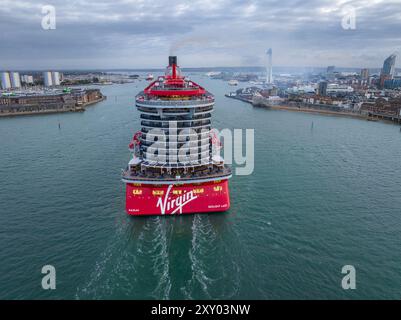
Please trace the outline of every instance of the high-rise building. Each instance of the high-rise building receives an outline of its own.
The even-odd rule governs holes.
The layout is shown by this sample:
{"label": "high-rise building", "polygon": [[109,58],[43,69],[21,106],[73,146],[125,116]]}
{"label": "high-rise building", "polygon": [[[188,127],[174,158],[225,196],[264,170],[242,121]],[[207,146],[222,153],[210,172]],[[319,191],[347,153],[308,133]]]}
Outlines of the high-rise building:
{"label": "high-rise building", "polygon": [[401,79],[387,79],[389,80],[385,80],[384,83],[383,87],[387,89],[393,89],[400,88],[401,86]]}
{"label": "high-rise building", "polygon": [[361,74],[360,72],[361,78],[362,80],[366,80],[369,79],[369,69],[365,68],[363,69],[361,69]]}
{"label": "high-rise building", "polygon": [[44,73],[43,71],[43,75],[44,85],[47,86],[52,86],[53,84],[52,77],[52,73],[49,71],[45,71]]}
{"label": "high-rise building", "polygon": [[59,72],[52,72],[52,82],[53,86],[59,86],[60,84],[60,76]]}
{"label": "high-rise building", "polygon": [[328,83],[325,81],[321,81],[320,83],[319,81],[318,88],[318,95],[321,96],[325,96],[327,95],[327,91]]}
{"label": "high-rise building", "polygon": [[381,74],[382,75],[387,76],[389,76],[385,78],[393,79],[395,74],[395,68],[396,56],[397,55],[393,54],[388,57],[388,58],[384,60],[383,67]]}
{"label": "high-rise building", "polygon": [[266,53],[267,55],[267,60],[266,77],[266,83],[269,84],[273,83],[272,68],[272,50],[270,47]]}
{"label": "high-rise building", "polygon": [[59,86],[60,84],[60,73],[56,71],[44,71],[43,74],[44,85],[47,86]]}
{"label": "high-rise building", "polygon": [[11,87],[14,88],[20,88],[21,86],[20,76],[18,72],[12,72],[10,73]]}
{"label": "high-rise building", "polygon": [[21,81],[26,84],[32,84],[34,83],[33,78],[33,76],[31,75],[22,75],[21,77]]}
{"label": "high-rise building", "polygon": [[328,74],[333,74],[335,69],[335,66],[328,66],[326,72]]}
{"label": "high-rise building", "polygon": [[2,89],[7,89],[11,88],[11,83],[10,76],[9,72],[2,72],[1,77],[1,85]]}

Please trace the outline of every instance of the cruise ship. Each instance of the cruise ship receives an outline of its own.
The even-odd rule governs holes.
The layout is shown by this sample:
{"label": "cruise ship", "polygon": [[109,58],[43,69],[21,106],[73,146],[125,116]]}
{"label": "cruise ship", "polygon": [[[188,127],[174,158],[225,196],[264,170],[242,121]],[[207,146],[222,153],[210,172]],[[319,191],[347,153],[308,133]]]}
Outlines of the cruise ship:
{"label": "cruise ship", "polygon": [[216,132],[212,127],[211,121],[215,100],[213,95],[201,86],[182,75],[177,63],[177,56],[169,56],[169,63],[164,76],[159,77],[148,85],[145,89],[136,96],[136,107],[140,114],[141,130],[135,133],[129,145],[132,157],[122,175],[122,179],[126,186],[126,210],[129,215],[165,215],[199,213],[220,212],[228,210],[230,206],[230,201],[228,180],[232,175],[230,167],[226,165],[220,154],[221,145]]}

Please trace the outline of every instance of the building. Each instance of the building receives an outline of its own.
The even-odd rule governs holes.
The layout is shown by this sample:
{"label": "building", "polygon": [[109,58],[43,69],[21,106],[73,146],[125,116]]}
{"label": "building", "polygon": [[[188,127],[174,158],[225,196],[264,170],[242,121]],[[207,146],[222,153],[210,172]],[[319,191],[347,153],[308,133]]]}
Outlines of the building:
{"label": "building", "polygon": [[10,73],[11,87],[14,88],[20,88],[21,86],[20,76],[18,72],[12,72]]}
{"label": "building", "polygon": [[392,89],[401,88],[401,79],[388,79],[384,81],[383,86],[386,89]]}
{"label": "building", "polygon": [[327,93],[330,94],[346,94],[354,92],[354,90],[351,86],[344,84],[337,84],[333,83],[333,84],[328,85],[327,89]]}
{"label": "building", "polygon": [[1,85],[2,89],[7,89],[11,88],[11,81],[9,72],[2,72],[1,77]]}
{"label": "building", "polygon": [[22,83],[28,84],[32,84],[34,83],[33,76],[29,75],[22,75],[21,78]]}
{"label": "building", "polygon": [[365,68],[363,69],[361,69],[361,71],[360,75],[362,80],[368,80],[369,78],[369,69]]}
{"label": "building", "polygon": [[52,72],[52,82],[53,86],[59,86],[60,84],[60,76],[59,72]]}
{"label": "building", "polygon": [[386,59],[385,60],[383,64],[383,68],[381,74],[381,75],[385,76],[389,76],[387,78],[392,80],[395,74],[395,68],[396,56],[397,55],[393,54]]}
{"label": "building", "polygon": [[59,86],[60,84],[60,73],[56,71],[45,71],[47,72],[43,72],[43,75],[44,85],[48,87],[49,86]]}
{"label": "building", "polygon": [[335,69],[335,66],[328,66],[326,72],[328,74],[333,74]]}
{"label": "building", "polygon": [[14,94],[0,96],[0,116],[5,115],[34,114],[60,112],[79,111],[83,111],[86,106],[103,100],[105,98],[102,94],[99,89],[64,89],[66,90],[57,89],[53,90],[47,90],[31,92],[32,91],[26,92],[21,91]]}
{"label": "building", "polygon": [[20,76],[18,72],[3,72],[1,76],[2,89],[19,88],[21,87],[21,83]]}
{"label": "building", "polygon": [[49,71],[45,71],[47,72],[43,72],[43,77],[44,85],[48,87],[48,86],[52,86],[53,85],[52,76],[51,72]]}
{"label": "building", "polygon": [[393,98],[387,99],[380,97],[372,101],[366,102],[362,104],[361,110],[362,114],[365,114],[371,116],[380,117],[388,120],[399,121],[399,117],[401,114],[401,98]]}
{"label": "building", "polygon": [[328,83],[325,81],[323,81],[318,84],[318,95],[321,96],[325,96],[327,95],[327,91]]}

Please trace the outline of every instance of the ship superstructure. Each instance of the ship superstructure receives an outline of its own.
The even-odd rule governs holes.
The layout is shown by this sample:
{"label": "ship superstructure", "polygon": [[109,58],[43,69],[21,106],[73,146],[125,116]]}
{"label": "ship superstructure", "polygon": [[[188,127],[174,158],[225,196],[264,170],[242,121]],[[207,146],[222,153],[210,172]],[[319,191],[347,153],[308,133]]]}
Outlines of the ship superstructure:
{"label": "ship superstructure", "polygon": [[126,209],[128,214],[139,215],[181,214],[185,213],[227,211],[230,206],[228,180],[231,176],[231,168],[225,165],[219,154],[220,142],[216,133],[212,130],[211,119],[215,100],[212,94],[196,83],[181,75],[180,69],[177,65],[177,57],[169,56],[169,63],[164,76],[160,76],[136,96],[136,108],[140,112],[141,130],[135,134],[129,146],[133,154],[127,168],[123,173],[123,180],[126,184]]}

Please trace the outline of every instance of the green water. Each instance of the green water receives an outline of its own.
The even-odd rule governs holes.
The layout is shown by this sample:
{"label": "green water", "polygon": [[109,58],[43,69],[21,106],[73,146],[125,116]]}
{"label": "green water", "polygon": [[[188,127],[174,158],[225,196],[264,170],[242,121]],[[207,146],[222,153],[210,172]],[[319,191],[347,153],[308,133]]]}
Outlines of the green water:
{"label": "green water", "polygon": [[[101,89],[109,98],[82,113],[36,116],[0,119],[0,298],[18,299],[31,298],[108,299],[185,299],[189,298],[238,299],[322,299],[401,298],[401,174],[401,134],[398,126],[353,119],[258,109],[241,102],[225,98],[223,94],[233,89],[224,82],[193,76],[217,96],[213,125],[218,128],[255,128],[255,171],[250,176],[234,176],[230,182],[232,207],[227,213],[168,217],[134,218],[126,216],[124,209],[124,187],[120,180],[120,172],[129,160],[128,143],[132,135],[139,127],[138,114],[134,107],[134,96],[146,83],[106,86]],[[57,288],[51,292],[41,289],[41,267],[48,264],[54,265],[57,272]],[[355,265],[357,273],[357,290],[341,289],[341,267],[347,264]]]}

